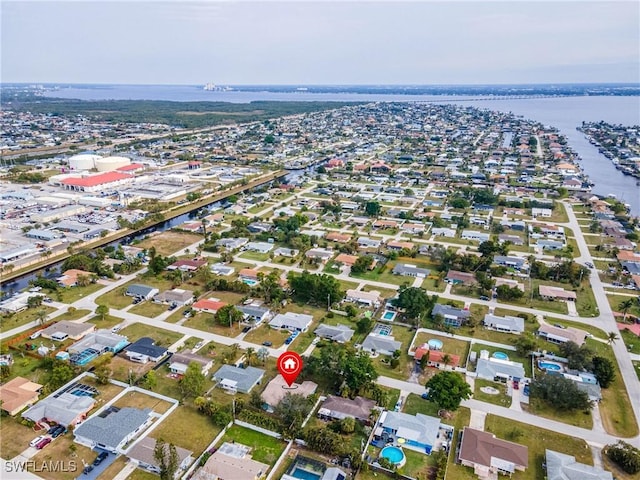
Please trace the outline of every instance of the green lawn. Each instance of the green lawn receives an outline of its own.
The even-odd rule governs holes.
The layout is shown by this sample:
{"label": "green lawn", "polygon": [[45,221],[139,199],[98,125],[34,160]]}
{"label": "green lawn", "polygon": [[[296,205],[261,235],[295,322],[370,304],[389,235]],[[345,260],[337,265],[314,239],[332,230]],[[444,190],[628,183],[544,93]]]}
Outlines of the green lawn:
{"label": "green lawn", "polygon": [[538,399],[531,398],[528,406],[523,405],[523,409],[533,414],[560,422],[588,429],[593,428],[593,419],[590,411],[567,411],[554,408],[546,402],[541,401]]}
{"label": "green lawn", "polygon": [[272,328],[267,324],[263,324],[258,327],[251,330],[244,338],[245,341],[253,343],[257,345],[261,345],[265,342],[271,342],[273,348],[279,348],[284,342],[289,335],[288,331],[277,330]]}
{"label": "green lawn", "polygon": [[442,352],[460,356],[461,366],[464,366],[469,350],[469,342],[462,340],[454,339],[445,335],[437,335],[429,333],[421,332],[417,334],[414,344],[416,348],[432,339],[437,339],[443,342]]}
{"label": "green lawn", "polygon": [[[445,480],[477,480],[478,478],[470,468],[464,467],[455,463],[455,455],[450,454],[448,459],[447,472]],[[456,411],[453,421],[454,429],[454,438],[458,438],[458,433],[461,432],[464,427],[469,425],[470,419],[470,411],[467,407],[462,407]],[[447,421],[443,421],[443,423],[448,423]],[[453,447],[451,450],[454,451]]]}
{"label": "green lawn", "polygon": [[[619,307],[621,303],[627,300],[633,300],[633,306],[628,310],[627,314],[636,316],[640,318],[640,303],[635,299],[638,297],[630,296],[610,294],[607,294],[607,298],[611,307],[614,312],[618,312],[622,313]],[[620,317],[620,322],[622,319]]]}
{"label": "green lawn", "polygon": [[392,359],[384,355],[380,355],[376,358],[372,359],[375,368],[379,375],[386,376],[402,380],[408,379],[414,365],[414,359],[406,353],[415,333],[405,327],[394,325],[391,334],[396,341],[400,341],[402,345],[400,349],[401,353],[399,360],[399,364],[396,368],[392,368],[388,362]]}
{"label": "green lawn", "polygon": [[138,304],[131,308],[129,312],[140,315],[150,318],[154,318],[167,311],[168,307],[167,305],[157,303],[149,301],[145,301]]}
{"label": "green lawn", "polygon": [[252,448],[251,457],[253,460],[265,463],[270,465],[274,464],[284,450],[285,443],[274,438],[253,430],[235,425],[226,431],[222,442],[229,442],[234,441],[237,443],[248,446]]}
{"label": "green lawn", "polygon": [[199,412],[193,406],[181,405],[153,431],[153,438],[162,438],[168,443],[172,443],[176,445],[192,451],[194,458],[203,452],[213,439],[217,436],[221,429],[213,424],[210,419]]}
{"label": "green lawn", "polygon": [[232,338],[240,334],[243,326],[234,324],[232,327],[224,326],[215,323],[213,314],[201,312],[188,319],[183,325],[190,328],[194,328],[203,331],[225,336]]}
{"label": "green lawn", "polygon": [[[473,395],[476,400],[494,404],[508,408],[512,404],[512,399],[506,393],[507,386],[492,381],[476,378],[474,382],[475,386],[475,390]],[[485,393],[480,389],[484,387],[491,387],[496,389],[500,392],[496,395]]]}
{"label": "green lawn", "polygon": [[[514,480],[534,479],[539,480],[546,478],[542,465],[544,461],[545,449],[549,449],[574,456],[578,462],[593,465],[591,450],[584,440],[554,432],[489,414],[486,418],[485,425],[485,430],[495,434],[498,438],[524,445],[528,447],[529,465],[525,472],[516,472],[513,477]],[[459,478],[447,476],[449,478]]]}
{"label": "green lawn", "polygon": [[[83,309],[76,309],[69,311],[69,310],[60,316],[56,317],[56,320],[63,320],[70,321],[77,320],[91,313],[91,310]],[[72,308],[74,307],[69,307]]]}
{"label": "green lawn", "polygon": [[142,337],[150,337],[154,339],[157,345],[161,345],[167,347],[171,345],[184,336],[180,333],[174,332],[156,327],[151,327],[145,324],[139,323],[133,323],[120,331],[119,334],[127,336],[130,342],[132,342]]}
{"label": "green lawn", "polygon": [[267,253],[262,253],[251,251],[246,251],[242,253],[237,257],[243,259],[259,261],[265,261],[269,260],[271,254]]}
{"label": "green lawn", "polygon": [[38,312],[44,310],[47,314],[47,315],[57,310],[55,308],[47,306],[44,304],[34,308],[30,308],[14,314],[3,314],[0,318],[0,326],[3,331],[10,330],[37,320]]}
{"label": "green lawn", "polygon": [[632,361],[634,368],[639,379],[640,381],[640,361]]}
{"label": "green lawn", "polygon": [[95,324],[97,329],[109,329],[123,321],[123,319],[115,316],[110,315],[106,315],[104,319],[102,319],[98,316],[95,316],[88,320],[89,323]]}
{"label": "green lawn", "polygon": [[102,295],[96,299],[97,305],[104,304],[112,308],[121,309],[133,303],[133,298],[125,295],[126,290],[130,285],[137,284],[147,285],[148,286],[158,288],[161,292],[172,288],[172,283],[171,281],[161,277],[147,276],[141,276],[126,284],[114,289],[107,293]]}
{"label": "green lawn", "polygon": [[[77,286],[73,287],[61,288],[57,291],[59,295],[59,301],[70,304],[87,296],[105,287],[106,286],[99,283],[95,283],[84,287]],[[54,293],[52,298],[56,298],[56,294]]]}
{"label": "green lawn", "polygon": [[635,354],[640,354],[640,337],[639,337],[630,331],[625,329],[626,330],[620,330],[620,335],[622,339],[627,347],[628,351]]}

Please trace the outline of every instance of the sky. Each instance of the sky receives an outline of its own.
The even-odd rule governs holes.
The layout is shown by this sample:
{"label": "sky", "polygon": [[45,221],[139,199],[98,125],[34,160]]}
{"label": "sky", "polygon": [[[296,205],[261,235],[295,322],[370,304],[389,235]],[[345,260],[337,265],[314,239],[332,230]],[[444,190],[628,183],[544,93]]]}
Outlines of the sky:
{"label": "sky", "polygon": [[191,2],[179,1],[9,1],[0,1],[1,43],[0,80],[4,83],[22,82],[35,83],[198,84],[211,82],[219,85],[266,84],[314,85],[383,84],[468,84],[640,82],[640,2],[634,1],[476,1],[293,1],[289,2],[236,0]]}

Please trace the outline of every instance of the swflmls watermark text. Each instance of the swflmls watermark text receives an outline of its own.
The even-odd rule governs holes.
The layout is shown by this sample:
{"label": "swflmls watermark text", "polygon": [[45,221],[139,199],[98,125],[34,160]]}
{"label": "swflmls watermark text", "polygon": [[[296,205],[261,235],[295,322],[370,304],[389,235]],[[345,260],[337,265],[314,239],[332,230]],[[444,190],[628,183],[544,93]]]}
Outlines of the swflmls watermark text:
{"label": "swflmls watermark text", "polygon": [[76,472],[79,468],[78,462],[74,460],[69,461],[63,460],[44,460],[40,461],[32,460],[21,461],[15,460],[4,461],[3,469],[0,473],[0,478],[5,479],[20,478],[20,474],[29,473],[35,474],[49,472]]}

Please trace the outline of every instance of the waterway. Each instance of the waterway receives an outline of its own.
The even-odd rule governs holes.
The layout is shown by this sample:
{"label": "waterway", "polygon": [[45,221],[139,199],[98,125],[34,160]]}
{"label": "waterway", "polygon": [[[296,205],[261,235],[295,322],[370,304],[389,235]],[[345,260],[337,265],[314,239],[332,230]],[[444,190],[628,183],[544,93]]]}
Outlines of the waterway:
{"label": "waterway", "polygon": [[603,121],[630,126],[640,125],[640,96],[587,96],[544,98],[490,98],[469,100],[469,97],[457,96],[331,93],[290,92],[284,93],[265,91],[205,91],[199,86],[175,86],[113,85],[113,86],[82,88],[72,87],[49,92],[47,96],[88,100],[127,99],[142,100],[199,101],[213,101],[237,103],[245,103],[255,101],[343,101],[347,102],[416,101],[453,103],[506,112],[511,112],[556,128],[566,137],[570,145],[581,158],[580,166],[594,184],[593,192],[603,196],[614,194],[623,202],[629,204],[632,214],[640,217],[640,190],[634,178],[623,174],[575,129],[585,121]]}

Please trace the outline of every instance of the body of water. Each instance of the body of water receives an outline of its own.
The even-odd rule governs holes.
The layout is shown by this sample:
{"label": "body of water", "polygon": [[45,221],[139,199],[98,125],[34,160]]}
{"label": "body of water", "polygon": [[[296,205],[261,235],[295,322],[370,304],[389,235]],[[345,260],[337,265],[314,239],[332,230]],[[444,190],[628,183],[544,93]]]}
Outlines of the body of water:
{"label": "body of water", "polygon": [[213,101],[237,103],[246,103],[254,101],[342,101],[365,102],[392,101],[419,101],[452,103],[506,112],[511,112],[556,128],[566,137],[569,143],[582,159],[581,166],[594,184],[593,192],[603,196],[614,194],[623,202],[629,204],[633,215],[640,216],[640,188],[633,177],[624,175],[575,129],[585,121],[603,121],[631,126],[640,124],[640,96],[592,96],[518,99],[513,98],[472,100],[467,97],[455,96],[333,93],[311,93],[302,91],[287,93],[264,91],[232,91],[226,92],[206,91],[200,86],[170,86],[116,85],[101,87],[82,88],[72,87],[49,92],[47,96],[88,100],[124,99],[141,100],[197,101]]}

